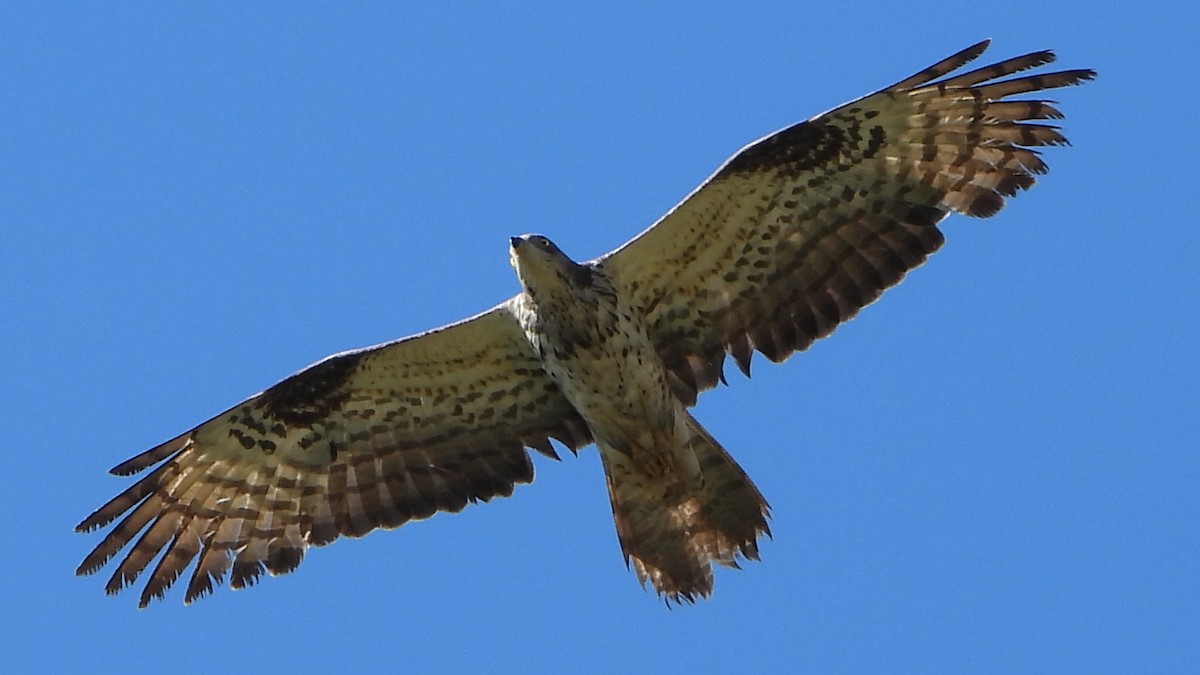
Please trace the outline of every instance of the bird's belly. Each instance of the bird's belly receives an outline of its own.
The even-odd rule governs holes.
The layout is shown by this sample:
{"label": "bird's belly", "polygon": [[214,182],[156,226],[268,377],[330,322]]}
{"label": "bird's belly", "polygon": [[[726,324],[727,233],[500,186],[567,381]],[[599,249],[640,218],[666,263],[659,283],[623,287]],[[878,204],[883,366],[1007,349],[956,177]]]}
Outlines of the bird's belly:
{"label": "bird's belly", "polygon": [[[589,426],[593,436],[602,449],[606,446],[632,453],[638,448],[673,445],[681,430],[683,406],[669,386],[666,369],[636,310],[623,305],[615,293],[597,293],[587,303],[571,296],[556,303],[553,298],[539,306],[525,305],[521,317],[528,338],[544,367],[566,398]],[[601,284],[604,278],[598,276],[594,283]]]}
{"label": "bird's belly", "polygon": [[665,370],[655,352],[635,349],[626,344],[619,349],[597,349],[581,350],[570,357],[547,364],[549,372],[567,398],[588,424],[597,440],[618,446],[657,444],[650,439],[671,434],[676,426],[679,403],[667,383]]}

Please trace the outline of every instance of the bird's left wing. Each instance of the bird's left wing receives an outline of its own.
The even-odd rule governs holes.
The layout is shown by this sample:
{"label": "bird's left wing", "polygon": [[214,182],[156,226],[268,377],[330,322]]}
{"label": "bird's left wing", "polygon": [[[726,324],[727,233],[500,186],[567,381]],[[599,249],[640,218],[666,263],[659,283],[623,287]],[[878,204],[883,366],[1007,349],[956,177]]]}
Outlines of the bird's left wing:
{"label": "bird's left wing", "polygon": [[188,602],[209,592],[230,570],[233,588],[252,584],[261,572],[286,573],[298,566],[308,545],[325,545],[341,535],[359,537],[378,527],[389,528],[442,511],[457,512],[469,503],[512,494],[514,484],[531,482],[534,470],[525,446],[555,457],[550,437],[575,450],[591,441],[587,427],[542,369],[512,312],[514,299],[476,317],[429,332],[371,348],[334,355],[294,375],[190,431],[113,468],[114,475],[129,475],[159,464],[150,473],[81,522],[78,531],[96,530],[129,512],[79,566],[78,574],[94,573],[142,533],[113,574],[106,591],[113,594],[134,581],[166,547],[141,596],[141,606],[160,596],[199,555],[184,598]]}
{"label": "bird's left wing", "polygon": [[998,212],[1007,197],[1031,186],[1046,167],[1034,147],[1066,143],[1056,127],[1035,122],[1062,116],[1045,100],[1005,100],[1009,96],[1080,83],[1095,76],[1091,70],[1073,70],[997,80],[1053,61],[1052,52],[1037,52],[939,80],[981,54],[989,43],[981,42],[890,87],[763,138],[742,149],[688,197],[647,230],[617,250],[597,260],[622,294],[647,315],[651,336],[671,373],[673,390],[686,402],[694,404],[697,393],[718,383],[727,352],[747,375],[754,350],[777,362],[823,338],[925,260],[944,240],[936,224],[951,211],[984,218]]}

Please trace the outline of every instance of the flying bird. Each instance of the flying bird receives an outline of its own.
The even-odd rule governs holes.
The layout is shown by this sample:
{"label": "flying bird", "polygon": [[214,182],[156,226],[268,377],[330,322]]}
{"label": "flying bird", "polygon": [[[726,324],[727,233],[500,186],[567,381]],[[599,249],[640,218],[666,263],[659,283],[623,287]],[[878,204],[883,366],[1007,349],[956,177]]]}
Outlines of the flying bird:
{"label": "flying bird", "polygon": [[552,440],[575,452],[593,442],[599,450],[621,550],[643,585],[648,581],[669,604],[710,595],[714,566],[758,558],[758,539],[768,531],[769,504],[737,463],[688,411],[699,394],[723,381],[727,354],[747,377],[754,351],[777,363],[832,332],[943,245],[938,223],[952,212],[987,218],[1048,169],[1035,148],[1067,143],[1057,127],[1043,121],[1063,117],[1050,101],[1009,98],[1090,80],[1093,70],[1072,70],[1008,77],[1053,62],[1052,51],[1035,52],[957,75],[952,73],[986,51],[985,40],[886,88],[748,144],[657,222],[618,249],[588,262],[576,263],[548,238],[536,234],[510,238],[510,256],[522,291],[475,317],[399,340],[329,356],[200,425],[114,467],[116,476],[150,472],[76,526],[83,533],[117,522],[76,571],[91,575],[129,547],[105,588],[110,595],[133,583],[157,559],[139,600],[142,607],[165,592],[194,563],[184,602],[204,596],[228,576],[233,589],[253,584],[263,571],[279,575],[297,568],[308,548],[425,518],[509,494],[535,476],[528,448],[558,459]]}

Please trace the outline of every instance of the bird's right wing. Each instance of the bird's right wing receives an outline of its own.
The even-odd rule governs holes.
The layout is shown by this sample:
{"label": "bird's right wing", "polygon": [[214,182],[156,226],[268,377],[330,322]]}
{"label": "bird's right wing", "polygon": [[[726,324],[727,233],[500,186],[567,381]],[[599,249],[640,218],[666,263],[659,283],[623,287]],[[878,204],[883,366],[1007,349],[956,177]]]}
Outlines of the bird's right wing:
{"label": "bird's right wing", "polygon": [[78,574],[95,573],[142,532],[114,573],[106,589],[111,594],[131,584],[166,547],[143,592],[141,606],[162,595],[195,558],[200,556],[188,585],[186,602],[204,595],[232,569],[232,587],[251,585],[264,569],[273,574],[287,573],[299,564],[308,546],[328,544],[340,535],[359,537],[377,527],[390,528],[443,511],[457,512],[469,503],[511,494],[514,484],[531,482],[534,470],[525,446],[556,457],[548,439],[555,438],[573,450],[590,442],[589,429],[544,372],[512,312],[516,298],[471,319],[401,340],[328,357],[186,433],[116,466],[111,472],[126,476],[158,465],[150,473],[79,523],[79,532],[103,527],[128,512],[79,566]]}

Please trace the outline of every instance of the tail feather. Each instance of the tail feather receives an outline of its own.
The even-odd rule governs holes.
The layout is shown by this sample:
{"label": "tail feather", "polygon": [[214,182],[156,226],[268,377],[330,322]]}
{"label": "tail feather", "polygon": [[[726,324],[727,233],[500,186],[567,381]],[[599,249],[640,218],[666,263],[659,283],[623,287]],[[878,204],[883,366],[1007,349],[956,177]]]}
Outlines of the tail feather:
{"label": "tail feather", "polygon": [[699,468],[699,476],[688,476],[678,462],[665,465],[639,464],[629,455],[601,445],[601,453],[618,535],[626,561],[643,585],[648,581],[667,602],[694,602],[697,598],[710,596],[713,586],[712,562],[736,568],[739,558],[758,560],[757,537],[770,532],[766,521],[770,508],[755,486],[719,443],[689,415],[685,423],[689,436],[686,446],[672,454],[691,453],[695,461],[685,463]]}

